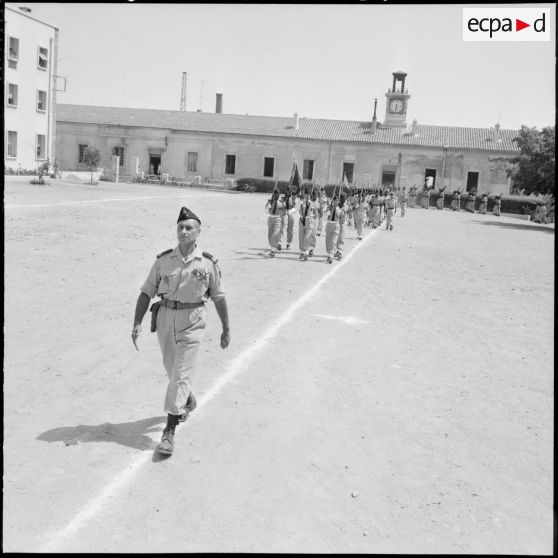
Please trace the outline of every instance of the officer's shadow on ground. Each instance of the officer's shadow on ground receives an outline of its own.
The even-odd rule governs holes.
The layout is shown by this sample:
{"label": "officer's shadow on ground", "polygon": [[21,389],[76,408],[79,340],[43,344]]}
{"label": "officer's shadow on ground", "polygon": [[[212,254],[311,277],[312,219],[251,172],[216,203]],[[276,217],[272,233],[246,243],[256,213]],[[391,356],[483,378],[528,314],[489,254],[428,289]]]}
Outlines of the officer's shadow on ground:
{"label": "officer's shadow on ground", "polygon": [[527,222],[523,223],[513,223],[491,220],[487,221],[470,221],[471,224],[481,224],[491,226],[497,226],[503,228],[519,230],[541,231],[553,234],[555,233],[555,228],[551,226],[547,225],[541,225],[531,224]]}
{"label": "officer's shadow on ground", "polygon": [[99,425],[81,425],[73,427],[60,427],[49,430],[39,435],[38,440],[49,442],[64,442],[66,446],[89,442],[108,442],[123,445],[134,449],[143,450],[155,449],[158,443],[146,434],[153,432],[160,432],[158,425],[166,422],[166,416],[160,416],[132,422],[112,424],[106,423]]}

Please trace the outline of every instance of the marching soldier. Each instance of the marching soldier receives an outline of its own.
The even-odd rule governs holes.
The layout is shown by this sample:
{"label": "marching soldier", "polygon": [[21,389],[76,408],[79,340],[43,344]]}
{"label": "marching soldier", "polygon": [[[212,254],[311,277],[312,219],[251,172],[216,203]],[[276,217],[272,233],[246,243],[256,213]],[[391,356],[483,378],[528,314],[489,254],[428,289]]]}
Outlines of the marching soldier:
{"label": "marching soldier", "polygon": [[358,204],[355,210],[355,223],[357,235],[357,240],[362,240],[363,229],[366,223],[369,206],[368,202],[366,201],[366,197],[363,191],[360,191],[358,198]]}
{"label": "marching soldier", "polygon": [[348,205],[346,200],[346,196],[343,192],[340,195],[337,213],[340,219],[339,224],[340,222],[339,233],[337,238],[336,251],[337,252],[333,255],[340,260],[343,258],[344,241],[346,229],[346,216],[348,209]]}
{"label": "marching soldier", "polygon": [[275,188],[270,199],[266,202],[266,209],[269,215],[268,218],[268,241],[271,248],[269,255],[271,257],[275,257],[275,250],[279,250],[278,246],[279,244],[281,229],[281,210],[283,210],[285,206],[284,202],[279,199],[279,190]]}
{"label": "marching soldier", "polygon": [[327,217],[328,205],[329,207],[328,199],[324,187],[320,187],[318,200],[320,205],[320,209],[319,218],[317,224],[317,236],[321,235],[323,228],[324,219],[328,218]]}
{"label": "marching soldier", "polygon": [[303,193],[303,198],[300,203],[299,212],[299,223],[298,227],[299,233],[299,246],[301,253],[299,257],[302,261],[307,261],[308,257],[308,252],[312,247],[312,252],[313,254],[312,237],[314,225],[315,212],[318,210],[319,204],[311,200],[309,192],[305,190]]}
{"label": "marching soldier", "polygon": [[281,250],[286,241],[286,245],[285,249],[288,251],[293,240],[296,205],[296,199],[291,187],[288,186],[285,194],[283,198],[284,207],[280,210],[281,220],[281,225],[278,245],[276,249]]}
{"label": "marching soldier", "polygon": [[316,191],[312,188],[310,199],[312,203],[313,217],[312,221],[313,223],[310,237],[308,257],[312,257],[314,254],[314,250],[316,246],[316,240],[318,229],[318,221],[322,212],[322,208]]}
{"label": "marching soldier", "polygon": [[336,248],[339,234],[340,224],[340,217],[338,214],[337,207],[338,203],[337,196],[334,190],[332,197],[331,203],[328,209],[327,216],[328,219],[325,228],[325,235],[327,258],[327,263],[332,264],[334,251],[336,252]]}
{"label": "marching soldier", "polygon": [[393,192],[390,192],[389,197],[385,200],[385,205],[387,217],[386,224],[386,230],[393,230],[393,217],[396,210],[397,204],[395,197]]}
{"label": "marching soldier", "polygon": [[168,456],[173,453],[175,429],[182,417],[195,407],[195,401],[191,389],[199,347],[203,338],[207,318],[206,303],[209,299],[213,301],[222,324],[220,347],[226,349],[230,342],[229,318],[224,289],[221,282],[221,273],[216,260],[211,254],[202,251],[197,242],[201,228],[201,220],[186,207],[182,207],[177,220],[177,246],[158,255],[142,287],[136,304],[132,337],[133,345],[139,350],[137,340],[141,332],[141,323],[152,298],[157,295],[162,298],[152,305],[152,331],[156,331],[168,379],[164,407],[168,419],[157,451]]}
{"label": "marching soldier", "polygon": [[381,223],[381,208],[383,202],[379,194],[373,194],[373,197],[371,203],[372,208],[371,219],[373,229],[377,228]]}

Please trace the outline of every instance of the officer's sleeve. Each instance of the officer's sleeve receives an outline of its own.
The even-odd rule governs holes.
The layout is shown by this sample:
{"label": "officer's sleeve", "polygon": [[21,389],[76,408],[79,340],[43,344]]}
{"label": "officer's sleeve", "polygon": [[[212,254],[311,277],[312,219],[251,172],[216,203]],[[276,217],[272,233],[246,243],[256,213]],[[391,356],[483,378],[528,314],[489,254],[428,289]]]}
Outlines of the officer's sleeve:
{"label": "officer's sleeve", "polygon": [[144,293],[152,299],[156,294],[160,280],[160,275],[158,261],[157,259],[152,266],[146,280],[139,290]]}
{"label": "officer's sleeve", "polygon": [[219,268],[217,264],[211,262],[210,280],[209,287],[209,295],[212,301],[215,302],[225,298],[226,294],[221,281],[221,273]]}

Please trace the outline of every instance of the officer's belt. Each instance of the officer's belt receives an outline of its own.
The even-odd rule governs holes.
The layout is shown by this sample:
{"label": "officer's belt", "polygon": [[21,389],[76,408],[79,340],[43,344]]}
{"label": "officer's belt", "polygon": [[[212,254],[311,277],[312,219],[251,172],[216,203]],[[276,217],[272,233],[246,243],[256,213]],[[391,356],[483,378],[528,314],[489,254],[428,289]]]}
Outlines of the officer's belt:
{"label": "officer's belt", "polygon": [[160,301],[161,305],[166,307],[170,309],[179,310],[196,308],[205,305],[205,302],[198,302],[194,303],[186,302],[175,301],[162,298]]}

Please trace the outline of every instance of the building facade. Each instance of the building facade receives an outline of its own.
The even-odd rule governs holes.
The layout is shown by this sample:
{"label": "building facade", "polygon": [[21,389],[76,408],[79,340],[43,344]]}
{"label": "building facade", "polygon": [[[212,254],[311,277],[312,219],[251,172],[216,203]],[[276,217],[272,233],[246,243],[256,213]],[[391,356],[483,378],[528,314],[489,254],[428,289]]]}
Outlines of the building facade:
{"label": "building facade", "polygon": [[4,168],[33,170],[46,161],[53,161],[55,157],[56,128],[56,74],[58,42],[58,29],[52,25],[33,17],[29,8],[19,8],[6,5],[4,35],[5,44],[4,75],[5,87],[4,128]]}
{"label": "building facade", "polygon": [[319,184],[337,184],[346,176],[350,184],[401,187],[422,186],[426,180],[436,187],[506,194],[510,192],[510,182],[506,175],[507,160],[519,152],[513,140],[518,131],[500,129],[498,125],[491,129],[420,125],[415,120],[409,127],[406,122],[409,94],[404,86],[406,73],[395,71],[393,85],[386,94],[386,115],[383,123],[377,122],[375,105],[373,121],[365,122],[292,117],[287,118],[224,114],[219,111],[223,99],[218,97],[216,113],[135,109],[74,105],[59,105],[57,123],[57,151],[63,170],[86,170],[82,153],[89,146],[98,148],[102,154],[101,167],[111,168],[115,155],[119,156],[121,175],[135,176],[139,173],[168,175],[176,179],[208,181],[247,178],[289,179],[293,161],[296,160],[304,179]]}

